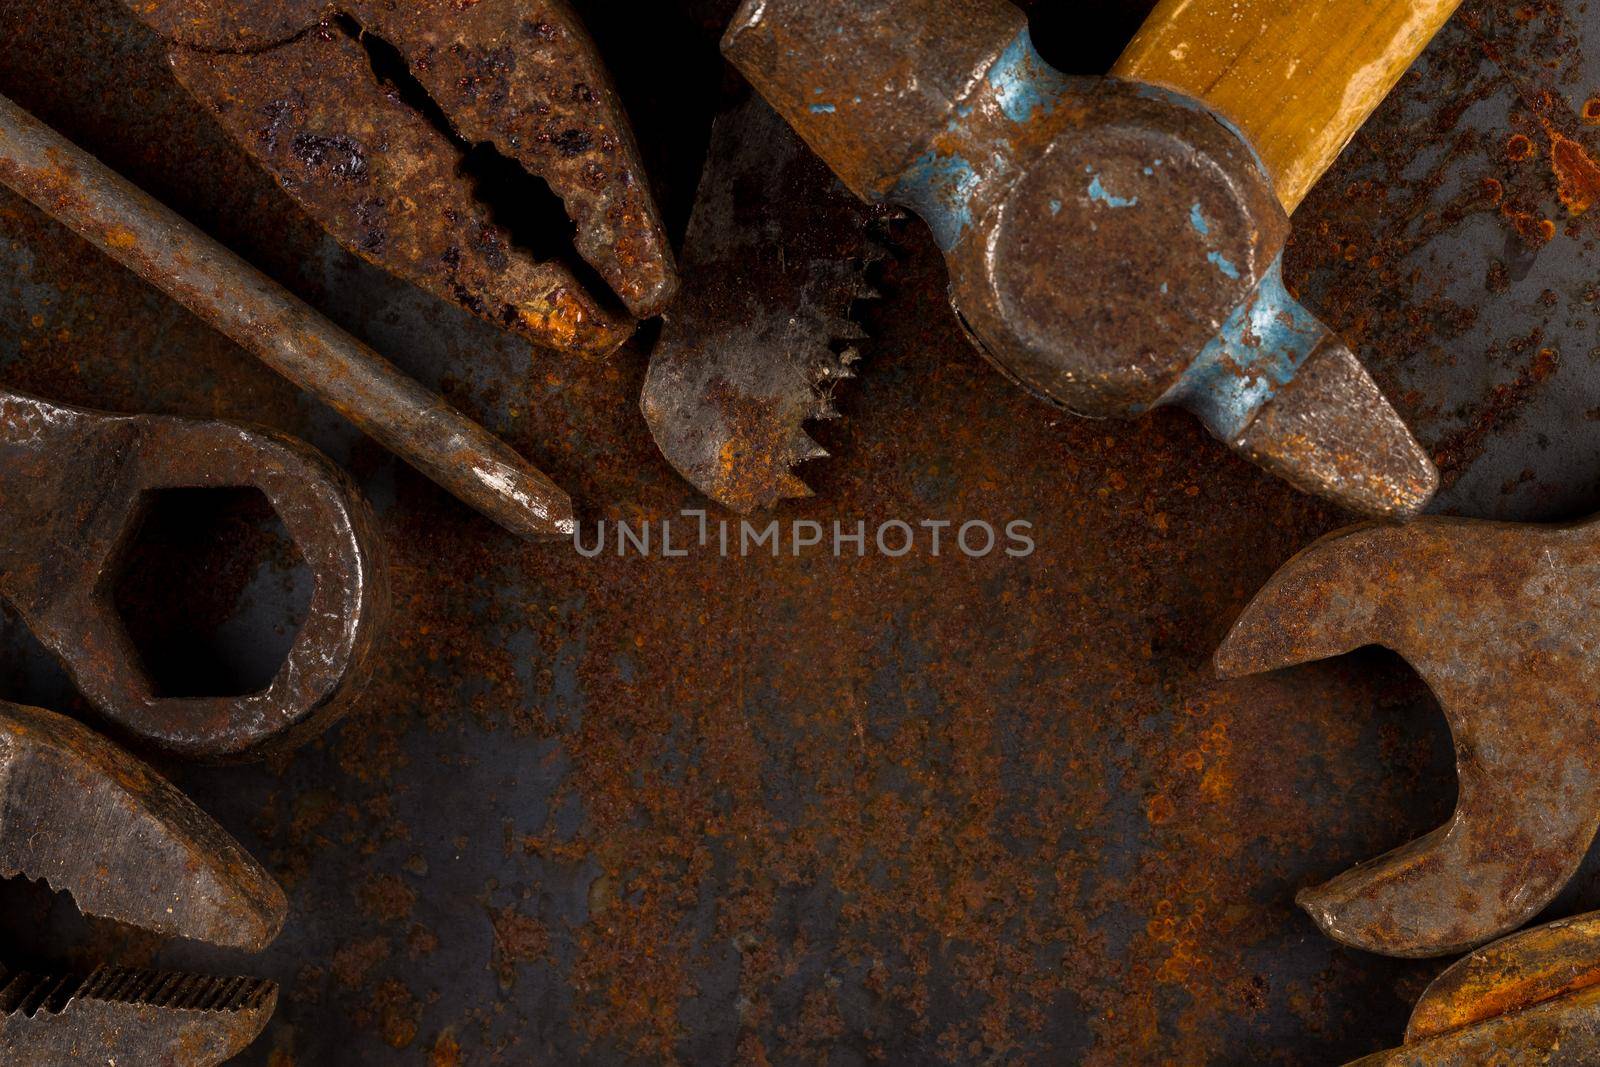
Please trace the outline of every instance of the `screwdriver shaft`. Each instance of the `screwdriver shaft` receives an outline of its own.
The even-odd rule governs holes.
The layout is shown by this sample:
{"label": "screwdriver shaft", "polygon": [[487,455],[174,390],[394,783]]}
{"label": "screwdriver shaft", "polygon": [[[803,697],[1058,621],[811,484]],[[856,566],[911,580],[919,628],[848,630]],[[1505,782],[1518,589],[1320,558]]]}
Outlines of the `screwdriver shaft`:
{"label": "screwdriver shaft", "polygon": [[529,539],[570,536],[575,526],[570,497],[520,455],[274,281],[9,100],[0,95],[0,181],[325,403],[457,498],[514,533]]}

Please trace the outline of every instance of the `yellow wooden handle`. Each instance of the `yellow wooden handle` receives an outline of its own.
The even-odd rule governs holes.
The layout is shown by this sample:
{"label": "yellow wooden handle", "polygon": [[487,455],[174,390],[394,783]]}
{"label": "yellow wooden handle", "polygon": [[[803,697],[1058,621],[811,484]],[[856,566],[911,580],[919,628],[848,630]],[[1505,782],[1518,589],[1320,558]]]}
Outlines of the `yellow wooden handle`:
{"label": "yellow wooden handle", "polygon": [[1160,85],[1202,100],[1238,125],[1262,157],[1286,210],[1292,212],[1462,1],[1458,0],[1161,0],[1113,71],[1116,76]]}

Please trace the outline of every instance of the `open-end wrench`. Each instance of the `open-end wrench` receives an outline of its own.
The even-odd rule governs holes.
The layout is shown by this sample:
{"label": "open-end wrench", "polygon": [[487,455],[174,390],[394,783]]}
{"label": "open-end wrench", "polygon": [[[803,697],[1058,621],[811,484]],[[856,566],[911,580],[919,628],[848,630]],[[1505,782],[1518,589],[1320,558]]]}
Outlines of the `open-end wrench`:
{"label": "open-end wrench", "polygon": [[[1282,80],[1230,98],[1228,112],[1169,88],[1163,71],[1134,62],[1123,73],[1160,82],[1066,77],[1045,64],[1032,45],[1024,13],[1005,0],[746,0],[723,41],[727,55],[851,189],[866,200],[905,203],[926,220],[950,268],[952,299],[976,344],[1003,372],[1059,406],[1094,417],[1132,417],[1162,404],[1188,408],[1224,443],[1297,485],[1365,513],[1406,517],[1421,509],[1437,485],[1437,472],[1353,353],[1286,290],[1280,262],[1298,189],[1321,172],[1454,6],[1454,0],[1321,3],[1305,18],[1300,4],[1230,2],[1231,16],[1250,31],[1221,52],[1248,58],[1253,35],[1282,35],[1309,58],[1307,81],[1295,82],[1293,64],[1266,67]],[[1271,123],[1236,124],[1246,98],[1260,114],[1277,107],[1335,135],[1292,142],[1271,173],[1250,142],[1249,133],[1273,134]],[[1157,40],[1170,23],[1200,64],[1216,41],[1201,38],[1203,3],[1160,5],[1144,38]],[[1289,106],[1283,85],[1302,86],[1306,106]],[[1382,33],[1393,22],[1414,23],[1414,32]],[[1301,165],[1292,174],[1280,164],[1292,156]]]}
{"label": "open-end wrench", "polygon": [[1289,561],[1251,602],[1215,656],[1218,672],[1230,678],[1336,656],[1366,645],[1381,645],[1404,656],[1437,696],[1454,736],[1459,784],[1458,806],[1446,824],[1297,898],[1330,937],[1370,951],[1402,956],[1431,956],[1460,951],[1515,929],[1541,910],[1574,875],[1600,825],[1600,538],[1600,519],[1567,525],[1539,526],[1427,517],[1403,528],[1363,525],[1329,535]]}
{"label": "open-end wrench", "polygon": [[[151,769],[85,727],[55,713],[0,702],[0,878],[27,878],[71,894],[82,913],[165,935],[256,952],[274,940],[285,918],[286,900],[273,879],[213,821]],[[0,963],[0,1062],[31,1067],[76,1067],[111,1064],[209,1067],[231,1058],[254,1040],[272,1016],[278,992],[274,982],[248,978],[223,978],[100,967],[86,975],[30,973]]]}
{"label": "open-end wrench", "polygon": [[[0,389],[0,593],[16,608],[39,640],[59,657],[95,710],[115,733],[184,757],[218,761],[255,758],[302,743],[341,717],[388,609],[385,573],[369,507],[345,474],[323,455],[296,439],[231,423],[140,415],[112,415],[68,407]],[[264,691],[236,697],[168,698],[157,692],[119,618],[111,591],[124,543],[137,529],[150,493],[165,489],[254,487],[266,495],[315,580],[305,620],[282,667]]]}

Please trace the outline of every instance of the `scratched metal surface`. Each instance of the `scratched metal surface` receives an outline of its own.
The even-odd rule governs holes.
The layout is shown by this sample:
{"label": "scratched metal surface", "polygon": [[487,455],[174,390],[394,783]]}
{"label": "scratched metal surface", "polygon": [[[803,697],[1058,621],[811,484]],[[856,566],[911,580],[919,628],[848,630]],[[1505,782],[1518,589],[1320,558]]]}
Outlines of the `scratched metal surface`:
{"label": "scratched metal surface", "polygon": [[[819,496],[784,513],[817,520],[1030,519],[1039,548],[1030,559],[579,559],[568,547],[518,545],[15,198],[0,194],[0,370],[8,384],[75,404],[252,419],[307,437],[351,469],[377,505],[394,560],[395,619],[369,692],[343,726],[309,749],[265,767],[172,772],[286,884],[294,914],[277,945],[257,959],[222,956],[71,920],[70,906],[29,898],[0,920],[0,932],[25,945],[47,921],[77,936],[33,951],[252,972],[286,984],[278,1016],[245,1064],[1032,1061],[1331,1064],[1398,1041],[1411,1003],[1443,963],[1390,961],[1335,947],[1292,907],[1292,893],[1439,823],[1454,799],[1442,718],[1408,669],[1377,652],[1227,685],[1212,679],[1208,656],[1246,600],[1282,560],[1342,518],[1235,459],[1177,413],[1126,425],[1065,419],[1011,389],[967,347],[945,305],[939,257],[913,229],[866,318],[877,338],[840,422],[819,431],[837,457],[806,472]],[[1584,515],[1600,498],[1596,219],[1579,209],[1600,190],[1600,25],[1579,0],[1521,5],[1471,0],[1298,214],[1288,280],[1361,353],[1442,462],[1448,511],[1529,520]],[[603,367],[537,352],[351,259],[326,239],[174,87],[151,38],[112,0],[0,3],[0,87],[247,256],[512,441],[574,492],[586,521],[667,517],[700,502],[655,453],[635,405],[645,360],[637,344]],[[686,218],[710,115],[727,87],[712,46],[730,2],[582,6],[611,58],[676,227]],[[303,595],[280,542],[220,521],[245,554],[199,588],[195,617],[249,627],[279,649]],[[1138,0],[1040,4],[1035,13],[1046,53],[1083,72],[1104,68],[1137,19]],[[0,643],[0,697],[82,710],[58,672],[11,620]],[[162,582],[144,581],[127,596],[182,634]],[[1550,914],[1600,905],[1593,861]],[[171,567],[171,545],[139,560]]]}

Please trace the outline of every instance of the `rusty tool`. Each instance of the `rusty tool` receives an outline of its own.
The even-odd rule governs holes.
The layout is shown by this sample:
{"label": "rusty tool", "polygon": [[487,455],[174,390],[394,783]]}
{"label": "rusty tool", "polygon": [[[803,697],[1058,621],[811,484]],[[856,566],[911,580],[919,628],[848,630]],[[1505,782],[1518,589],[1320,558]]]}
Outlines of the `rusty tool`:
{"label": "rusty tool", "polygon": [[1576,871],[1600,825],[1599,667],[1593,651],[1600,636],[1600,519],[1553,527],[1427,517],[1403,528],[1362,525],[1326,536],[1286,564],[1249,605],[1215,656],[1220,675],[1230,678],[1335,656],[1371,643],[1391,649],[1411,663],[1439,700],[1454,736],[1459,784],[1458,805],[1446,825],[1297,897],[1328,936],[1366,950],[1400,956],[1429,956],[1461,951],[1517,928],[1547,905]]}
{"label": "rusty tool", "polygon": [[838,417],[831,397],[838,384],[854,376],[855,344],[866,336],[851,318],[852,305],[875,295],[866,281],[868,268],[885,253],[870,231],[885,215],[852,197],[763,99],[754,97],[716,119],[707,160],[684,246],[683,265],[694,283],[668,312],[642,392],[641,408],[659,449],[681,474],[704,493],[734,511],[745,512],[811,493],[792,468],[827,454],[804,430],[805,421]]}
{"label": "rusty tool", "polygon": [[1489,945],[1452,965],[1429,986],[1414,1008],[1401,1048],[1378,1053],[1355,1062],[1366,1067],[1474,1067],[1481,1064],[1506,1064],[1586,1067],[1600,1061],[1600,914],[1591,913],[1528,930]]}
{"label": "rusty tool", "polygon": [[[0,702],[0,877],[30,879],[71,895],[83,913],[167,935],[256,952],[275,939],[285,918],[286,899],[271,877],[220,827],[150,768],[78,723],[48,711]],[[191,1067],[221,1063],[249,1045],[269,1021],[278,995],[274,982],[248,978],[223,978],[100,967],[87,976],[27,973],[0,964],[0,1062],[38,1067],[116,1064]]]}
{"label": "rusty tool", "polygon": [[180,81],[297,202],[348,250],[539,345],[592,354],[610,353],[633,332],[633,320],[582,284],[569,266],[518,245],[518,235],[475,193],[474,166],[540,177],[562,200],[575,226],[574,247],[635,317],[656,316],[672,298],[678,284],[671,251],[624,112],[595,44],[565,0],[419,0],[402,4],[372,0],[125,0],[127,7],[170,42],[170,61]]}
{"label": "rusty tool", "polygon": [[449,492],[507,529],[526,538],[570,537],[575,527],[570,498],[511,449],[309,307],[292,294],[8,100],[0,96],[0,181],[219,330],[300,387],[307,389]]}
{"label": "rusty tool", "polygon": [[[61,660],[98,715],[120,735],[189,758],[220,760],[256,758],[303,743],[343,716],[387,610],[387,591],[378,539],[368,505],[341,470],[320,453],[293,438],[231,423],[144,415],[112,415],[71,408],[0,389],[0,593],[17,609],[37,637]],[[264,691],[237,697],[171,698],[156,691],[111,602],[122,548],[138,526],[150,493],[164,489],[254,487],[268,497],[315,580],[306,618],[282,666]]]}
{"label": "rusty tool", "polygon": [[[1420,511],[1436,487],[1438,473],[1352,352],[1287,292],[1280,259],[1290,226],[1271,177],[1240,130],[1203,101],[1134,81],[1066,77],[1045,64],[1032,45],[1024,13],[1006,0],[746,0],[723,41],[726,54],[858,196],[908,205],[926,220],[950,267],[953,301],[978,348],[1004,373],[1058,406],[1093,417],[1131,417],[1165,404],[1189,408],[1223,443],[1298,486],[1364,513],[1404,517]],[[1368,75],[1352,69],[1351,85]]]}

